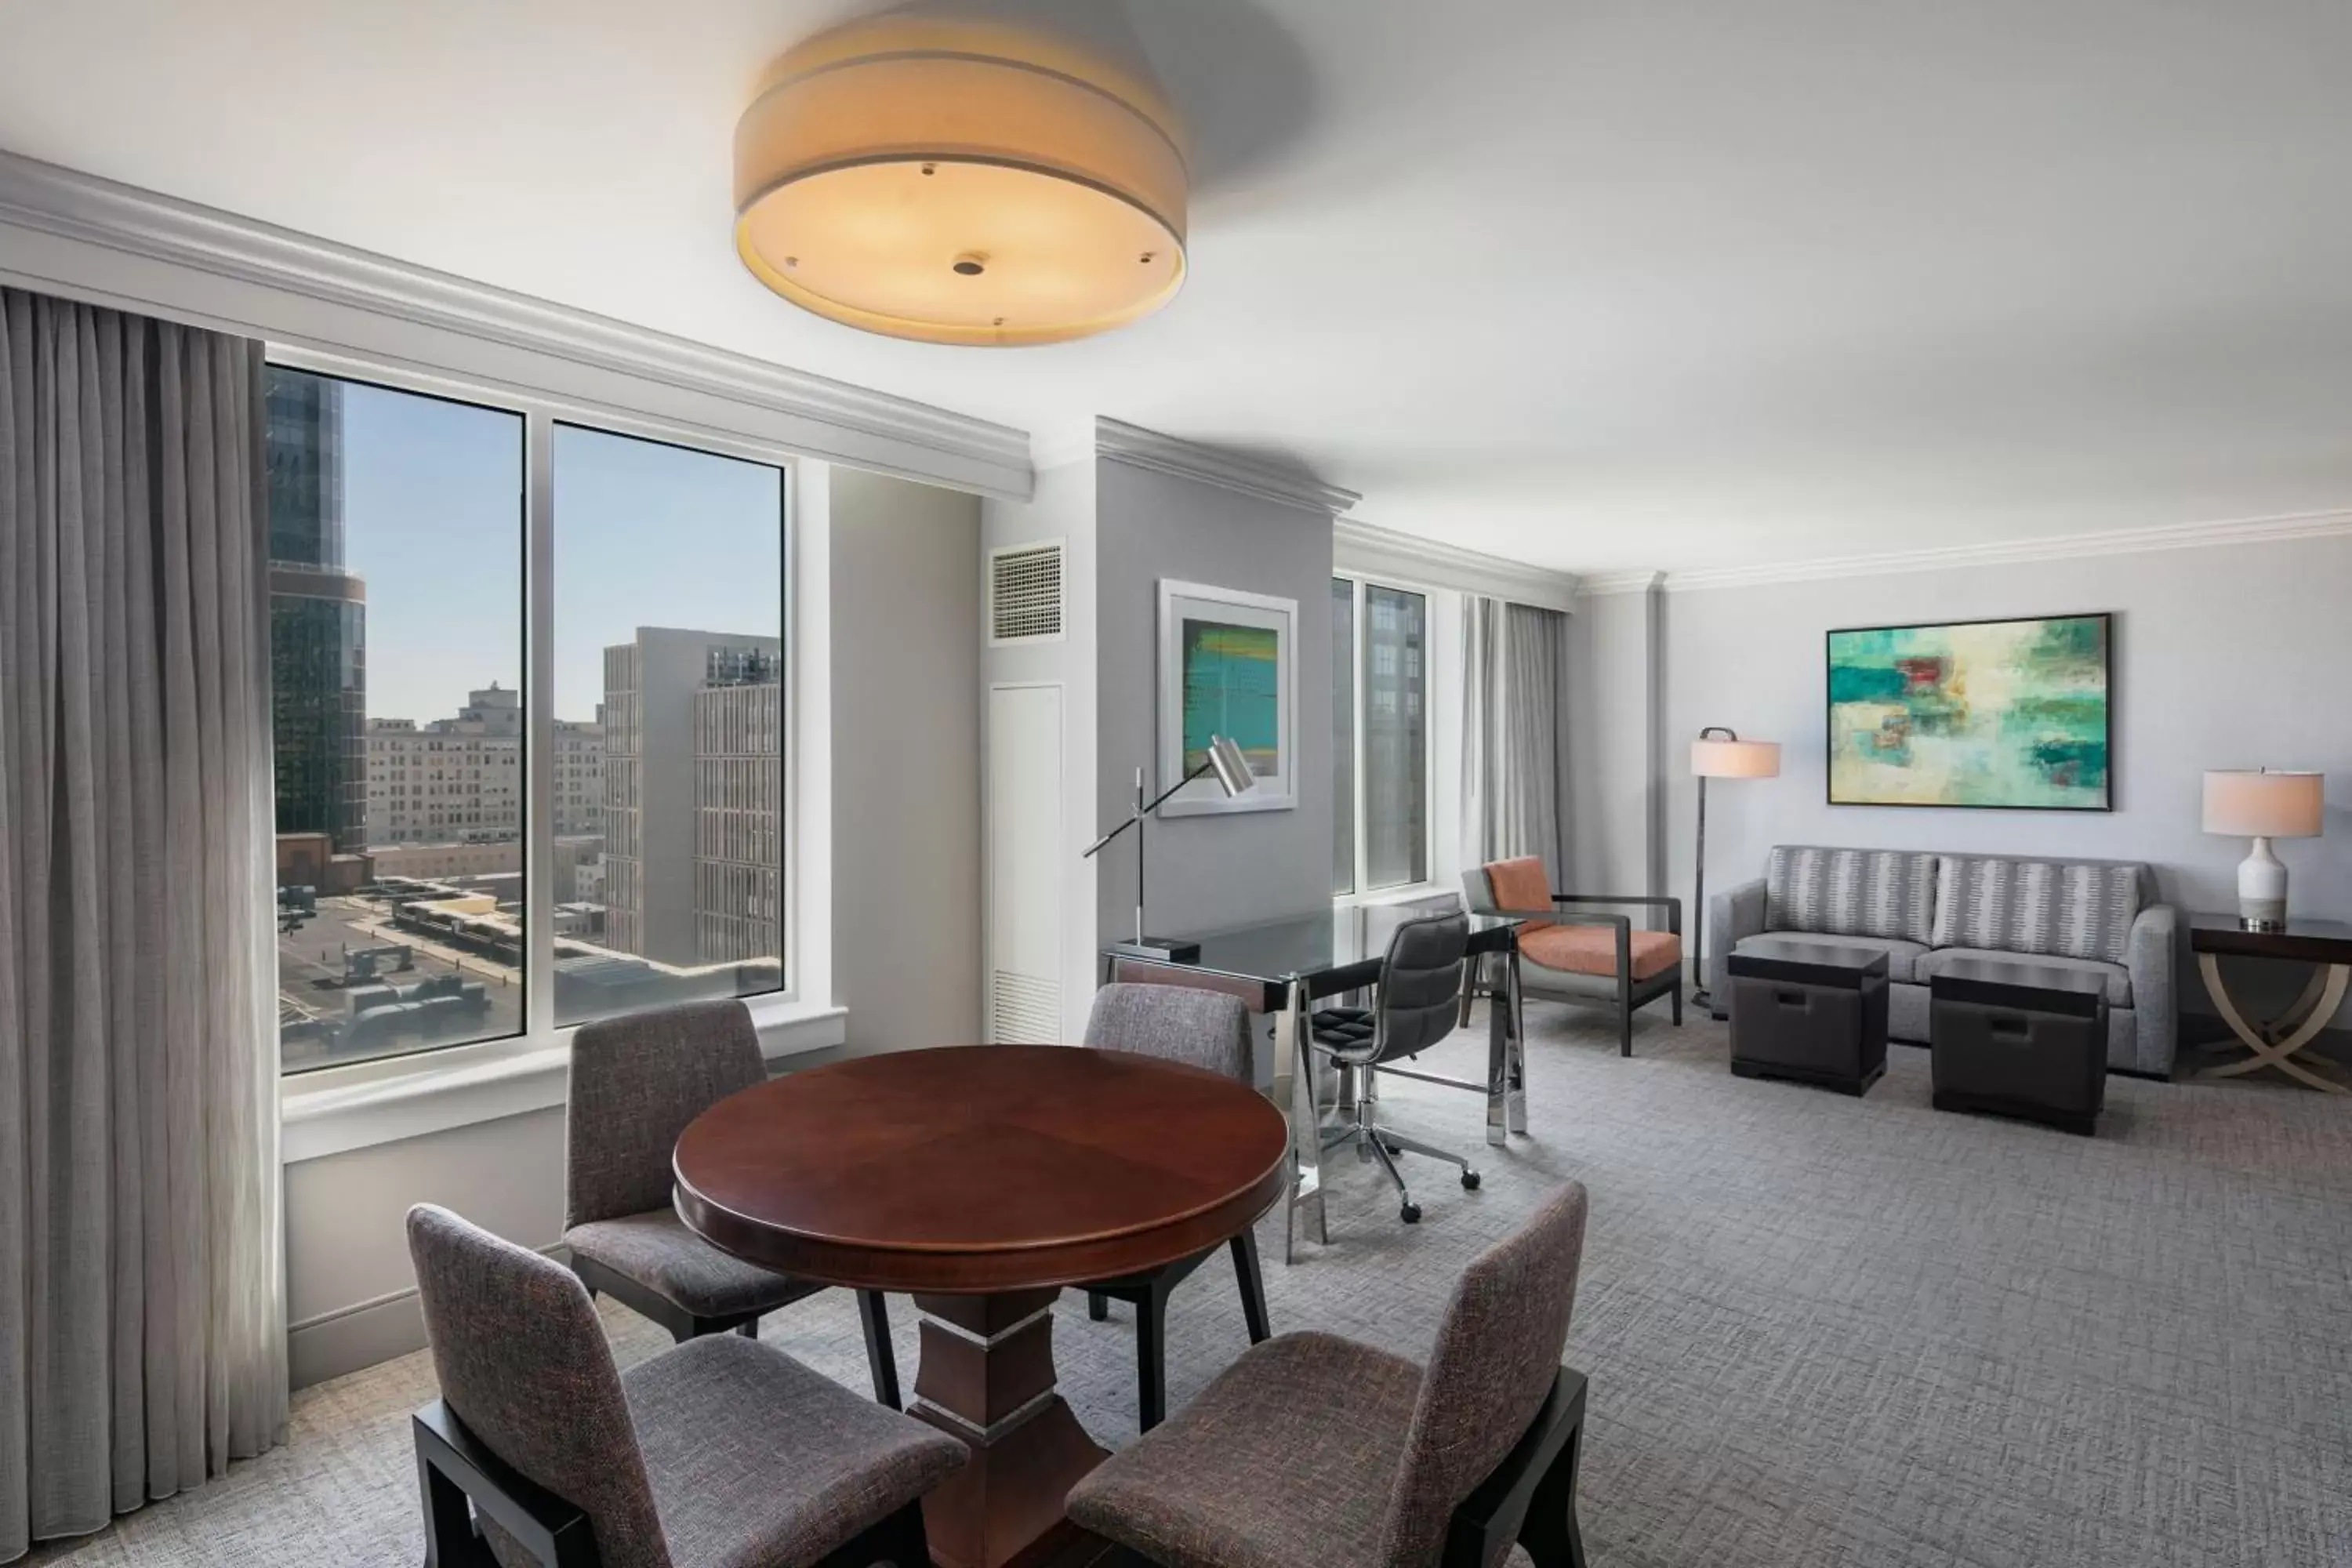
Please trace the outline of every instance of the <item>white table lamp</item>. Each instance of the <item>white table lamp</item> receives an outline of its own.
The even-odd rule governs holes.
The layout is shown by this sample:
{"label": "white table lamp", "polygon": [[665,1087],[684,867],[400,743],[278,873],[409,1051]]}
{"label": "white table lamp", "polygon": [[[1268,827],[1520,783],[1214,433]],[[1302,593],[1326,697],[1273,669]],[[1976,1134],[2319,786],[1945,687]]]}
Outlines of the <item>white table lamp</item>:
{"label": "white table lamp", "polygon": [[2208,833],[2252,838],[2252,853],[2238,867],[2239,911],[2242,923],[2249,930],[2263,931],[2283,929],[2287,918],[2288,869],[2272,851],[2272,838],[2320,836],[2324,826],[2324,774],[2310,772],[2208,771],[2203,777],[2202,828]]}
{"label": "white table lamp", "polygon": [[1693,962],[1697,979],[1691,999],[1694,1005],[1713,1008],[1706,988],[1704,956],[1706,914],[1704,877],[1706,781],[1710,778],[1776,778],[1780,771],[1780,747],[1778,742],[1740,740],[1732,729],[1710,725],[1691,743],[1690,769],[1698,781],[1696,897]]}

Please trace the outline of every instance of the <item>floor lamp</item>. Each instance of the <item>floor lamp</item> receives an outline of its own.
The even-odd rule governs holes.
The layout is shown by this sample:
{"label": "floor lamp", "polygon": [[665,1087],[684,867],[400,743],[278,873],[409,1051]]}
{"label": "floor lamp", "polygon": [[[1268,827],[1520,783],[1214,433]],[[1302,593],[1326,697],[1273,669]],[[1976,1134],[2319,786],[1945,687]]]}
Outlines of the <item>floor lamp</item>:
{"label": "floor lamp", "polygon": [[1778,742],[1740,740],[1733,730],[1719,725],[1705,727],[1691,746],[1690,766],[1697,780],[1696,876],[1694,924],[1696,941],[1694,961],[1697,980],[1691,999],[1694,1006],[1714,1007],[1706,985],[1706,974],[1704,953],[1707,910],[1705,889],[1706,790],[1709,778],[1767,778],[1779,776],[1780,746]]}

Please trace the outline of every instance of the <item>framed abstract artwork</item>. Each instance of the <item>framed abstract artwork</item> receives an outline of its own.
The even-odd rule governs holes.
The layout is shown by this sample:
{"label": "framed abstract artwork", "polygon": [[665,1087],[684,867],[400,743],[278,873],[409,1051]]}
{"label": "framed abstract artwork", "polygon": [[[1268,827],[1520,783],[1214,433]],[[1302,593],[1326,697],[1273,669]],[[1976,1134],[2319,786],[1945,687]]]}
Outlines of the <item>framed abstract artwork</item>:
{"label": "framed abstract artwork", "polygon": [[1293,710],[1295,638],[1298,607],[1296,600],[1163,579],[1160,582],[1158,744],[1160,789],[1201,765],[1213,735],[1228,735],[1240,746],[1258,783],[1243,795],[1227,797],[1212,776],[1193,781],[1159,807],[1164,816],[1292,809],[1296,805]]}
{"label": "framed abstract artwork", "polygon": [[2112,615],[2104,614],[1830,630],[1827,635],[1828,802],[1832,805],[2098,811],[2112,810]]}

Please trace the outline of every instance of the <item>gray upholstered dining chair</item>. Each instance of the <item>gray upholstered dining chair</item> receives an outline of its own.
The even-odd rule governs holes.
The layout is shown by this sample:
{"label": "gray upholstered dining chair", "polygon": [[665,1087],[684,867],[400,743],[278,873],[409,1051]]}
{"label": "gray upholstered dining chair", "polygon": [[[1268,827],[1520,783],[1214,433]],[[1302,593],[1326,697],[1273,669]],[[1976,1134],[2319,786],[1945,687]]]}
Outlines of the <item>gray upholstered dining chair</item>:
{"label": "gray upholstered dining chair", "polygon": [[920,1422],[866,1401],[774,1348],[730,1335],[699,1338],[624,1372],[617,1369],[587,1290],[558,1264],[427,1205],[407,1215],[408,1238],[441,1397],[414,1418],[426,1526],[426,1562],[445,1567],[541,1563],[550,1568],[850,1568],[928,1563],[919,1500],[969,1458],[965,1445]]}
{"label": "gray upholstered dining chair", "polygon": [[1403,1223],[1416,1223],[1422,1215],[1393,1156],[1410,1152],[1455,1164],[1465,1189],[1476,1190],[1481,1175],[1465,1157],[1402,1134],[1377,1121],[1377,1075],[1381,1071],[1485,1093],[1487,1086],[1394,1065],[1439,1043],[1457,1026],[1469,931],[1467,917],[1457,910],[1406,921],[1397,927],[1385,955],[1372,1008],[1337,1007],[1316,1010],[1309,1037],[1313,1050],[1330,1058],[1342,1072],[1342,1107],[1353,1102],[1352,1119],[1323,1135],[1326,1145],[1349,1142],[1380,1163],[1398,1192]]}
{"label": "gray upholstered dining chair", "polygon": [[[759,1317],[827,1288],[777,1274],[724,1254],[688,1229],[674,1210],[672,1161],[677,1142],[691,1121],[722,1099],[766,1080],[765,1066],[749,1011],[740,1001],[719,1000],[633,1013],[583,1025],[574,1035],[567,1110],[566,1244],[573,1270],[592,1293],[608,1294],[666,1329],[679,1342],[731,1330],[755,1339]],[[900,1398],[883,1299],[878,1292],[860,1291],[858,1299],[876,1399],[896,1409]]]}
{"label": "gray upholstered dining chair", "polygon": [[[1100,988],[1092,1004],[1084,1043],[1090,1048],[1124,1051],[1210,1070],[1246,1085],[1252,1082],[1252,1043],[1247,1010],[1238,997],[1175,984],[1112,984]],[[1217,1249],[1213,1248],[1147,1274],[1095,1282],[1087,1288],[1091,1318],[1103,1321],[1110,1300],[1126,1301],[1136,1309],[1139,1387],[1139,1425],[1143,1431],[1156,1426],[1165,1416],[1165,1331],[1170,1292]],[[1270,1331],[1255,1230],[1244,1229],[1228,1242],[1250,1341],[1266,1341]]]}
{"label": "gray upholstered dining chair", "polygon": [[1551,1194],[1521,1226],[1469,1264],[1444,1310],[1427,1365],[1319,1331],[1285,1334],[1249,1350],[1182,1411],[1099,1466],[1069,1493],[1067,1513],[1081,1527],[1165,1568],[1491,1568],[1515,1542],[1542,1568],[1579,1568],[1585,1562],[1573,1508],[1585,1390],[1583,1376],[1559,1364],[1573,1304],[1587,1213],[1585,1188],[1573,1183]]}

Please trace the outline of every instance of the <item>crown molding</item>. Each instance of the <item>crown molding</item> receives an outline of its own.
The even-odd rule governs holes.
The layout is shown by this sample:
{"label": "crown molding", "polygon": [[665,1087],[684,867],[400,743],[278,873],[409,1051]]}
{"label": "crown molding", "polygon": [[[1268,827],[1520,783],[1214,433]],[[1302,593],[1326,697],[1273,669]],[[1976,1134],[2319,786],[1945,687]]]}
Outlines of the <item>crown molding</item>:
{"label": "crown molding", "polygon": [[1392,577],[1543,608],[1571,610],[1581,584],[1574,574],[1535,566],[1359,521],[1339,518],[1334,524],[1335,570]]}
{"label": "crown molding", "polygon": [[1587,595],[1640,592],[1656,584],[1676,593],[2068,559],[2114,554],[2258,543],[2352,535],[2352,509],[2115,530],[2036,540],[2020,540],[1787,563],[1665,573],[1648,571],[1591,574],[1582,579],[1581,592]]}
{"label": "crown molding", "polygon": [[1353,507],[1361,499],[1360,493],[1321,482],[1310,474],[1276,466],[1226,449],[1187,441],[1100,416],[1095,420],[1094,445],[1097,456],[1157,472],[1208,483],[1257,498],[1335,517]]}
{"label": "crown molding", "polygon": [[2247,544],[2352,534],[2352,509],[2117,530],[2038,540],[2024,540],[1835,558],[1807,563],[1669,573],[1665,581],[1669,590],[1678,592],[2038,562],[2121,553]]}
{"label": "crown molding", "polygon": [[479,341],[761,411],[761,433],[809,456],[1011,499],[1027,500],[1034,479],[1026,432],[382,256],[0,150],[0,278],[51,293],[318,349],[382,355],[384,331],[332,312],[288,308],[284,296]]}
{"label": "crown molding", "polygon": [[1580,593],[1587,597],[1647,592],[1663,584],[1666,579],[1666,574],[1653,570],[1586,574],[1580,581]]}

